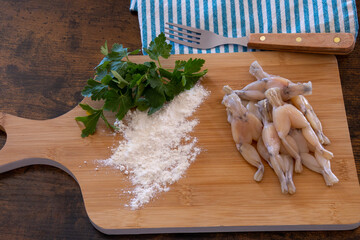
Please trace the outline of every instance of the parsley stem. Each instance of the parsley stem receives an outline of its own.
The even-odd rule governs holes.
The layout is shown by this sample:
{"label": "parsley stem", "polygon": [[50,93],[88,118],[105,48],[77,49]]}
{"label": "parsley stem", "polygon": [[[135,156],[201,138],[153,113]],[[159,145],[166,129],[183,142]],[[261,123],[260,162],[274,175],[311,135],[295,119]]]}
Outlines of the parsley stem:
{"label": "parsley stem", "polygon": [[157,61],[160,68],[162,68],[159,57],[157,60]]}

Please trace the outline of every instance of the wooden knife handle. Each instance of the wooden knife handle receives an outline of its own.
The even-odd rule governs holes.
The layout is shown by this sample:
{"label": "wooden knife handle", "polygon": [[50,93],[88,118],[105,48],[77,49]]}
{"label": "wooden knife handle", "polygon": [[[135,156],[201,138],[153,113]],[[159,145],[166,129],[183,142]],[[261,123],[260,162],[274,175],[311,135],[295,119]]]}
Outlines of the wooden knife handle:
{"label": "wooden knife handle", "polygon": [[355,40],[353,34],[349,33],[265,33],[256,33],[254,34],[250,34],[248,45],[249,48],[254,48],[258,49],[283,51],[300,52],[314,53],[331,54],[343,55],[348,54],[354,49],[355,44]]}

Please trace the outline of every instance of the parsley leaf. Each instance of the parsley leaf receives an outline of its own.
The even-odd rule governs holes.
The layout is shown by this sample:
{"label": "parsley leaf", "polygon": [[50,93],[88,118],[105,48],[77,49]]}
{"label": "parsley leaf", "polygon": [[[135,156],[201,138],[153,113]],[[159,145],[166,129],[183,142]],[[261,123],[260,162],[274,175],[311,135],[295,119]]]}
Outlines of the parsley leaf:
{"label": "parsley leaf", "polygon": [[166,99],[165,98],[164,92],[158,89],[151,88],[147,88],[144,92],[144,95],[145,97],[148,101],[151,107],[155,108],[159,107],[163,105]]}
{"label": "parsley leaf", "polygon": [[142,50],[138,49],[136,50],[135,50],[129,53],[128,55],[135,55],[139,53],[140,53],[140,51]]}
{"label": "parsley leaf", "polygon": [[187,62],[183,62],[182,65],[184,69],[184,72],[180,75],[182,75],[182,80],[181,78],[182,85],[186,88],[184,89],[189,89],[193,87],[199,78],[203,76],[207,73],[207,70],[202,71],[204,72],[199,72],[206,60],[194,58],[196,59],[194,59],[190,58]]}
{"label": "parsley leaf", "polygon": [[93,79],[89,79],[87,82],[88,85],[83,88],[82,95],[85,97],[91,97],[92,100],[97,100],[104,99],[104,95],[107,93],[108,89],[108,85],[102,83],[94,80]]}
{"label": "parsley leaf", "polygon": [[108,49],[107,42],[106,40],[104,46],[101,46],[101,53],[106,56],[107,54],[108,56]]}
{"label": "parsley leaf", "polygon": [[103,105],[104,110],[108,110],[113,112],[117,112],[116,117],[120,120],[124,117],[127,112],[133,105],[133,100],[131,95],[131,91],[132,90],[128,89],[125,94],[120,94],[115,90],[111,89],[107,94],[106,97],[104,107]]}
{"label": "parsley leaf", "polygon": [[113,70],[111,70],[111,72],[116,79],[117,79],[117,83],[118,83],[120,88],[123,88],[125,83],[126,86],[128,83],[119,73]]}
{"label": "parsley leaf", "polygon": [[205,60],[201,59],[196,59],[198,58],[193,59],[191,58],[185,63],[184,68],[184,72],[187,74],[192,74],[200,71],[202,67],[205,62]]}
{"label": "parsley leaf", "polygon": [[127,48],[122,48],[124,47],[120,44],[115,43],[112,47],[111,52],[107,55],[110,60],[117,60],[115,61],[123,60],[121,59],[128,56]]}
{"label": "parsley leaf", "polygon": [[166,38],[164,33],[160,33],[154,40],[150,42],[149,48],[144,48],[144,51],[148,54],[150,58],[154,60],[158,60],[160,56],[166,59],[170,57],[170,53],[172,48],[172,45],[165,42]]}
{"label": "parsley leaf", "polygon": [[148,100],[144,98],[139,98],[135,103],[135,105],[137,108],[138,109],[141,111],[145,111],[145,110],[149,109],[150,105]]}
{"label": "parsley leaf", "polygon": [[147,81],[153,89],[154,88],[161,86],[164,83],[161,80],[160,76],[159,75],[155,69],[150,69],[149,72],[149,78],[147,78]]}
{"label": "parsley leaf", "polygon": [[103,115],[103,110],[101,109],[95,109],[90,106],[86,104],[79,104],[83,109],[89,113],[89,115],[84,117],[76,117],[75,120],[78,121],[83,122],[84,126],[85,124],[85,129],[82,130],[82,137],[86,137],[95,133],[97,123],[101,115]]}

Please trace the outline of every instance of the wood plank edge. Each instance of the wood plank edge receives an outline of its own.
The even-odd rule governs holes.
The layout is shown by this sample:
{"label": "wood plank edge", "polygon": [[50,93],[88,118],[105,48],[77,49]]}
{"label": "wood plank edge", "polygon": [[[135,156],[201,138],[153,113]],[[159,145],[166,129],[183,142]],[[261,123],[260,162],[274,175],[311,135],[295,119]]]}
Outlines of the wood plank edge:
{"label": "wood plank edge", "polygon": [[183,233],[203,233],[226,232],[265,232],[288,231],[343,231],[356,229],[360,226],[360,222],[351,224],[345,224],[323,225],[285,225],[263,226],[228,226],[206,227],[190,227],[168,228],[149,228],[127,229],[106,229],[101,227],[97,225],[89,218],[93,226],[99,231],[105,234],[110,235],[119,235],[138,234],[136,235],[144,234]]}

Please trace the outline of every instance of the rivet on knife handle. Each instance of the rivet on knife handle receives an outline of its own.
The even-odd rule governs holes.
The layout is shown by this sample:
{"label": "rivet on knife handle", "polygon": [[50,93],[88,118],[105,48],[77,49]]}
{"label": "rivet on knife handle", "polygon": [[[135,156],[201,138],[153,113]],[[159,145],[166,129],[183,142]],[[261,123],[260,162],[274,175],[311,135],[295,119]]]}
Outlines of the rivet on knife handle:
{"label": "rivet on knife handle", "polygon": [[330,54],[335,54],[344,55],[350,53],[354,48],[355,43],[353,34],[349,33],[282,33],[276,34],[272,33],[268,34],[260,33],[256,33],[254,34],[250,34],[248,45],[248,47],[253,48],[268,50],[288,51],[299,52],[317,53]]}

